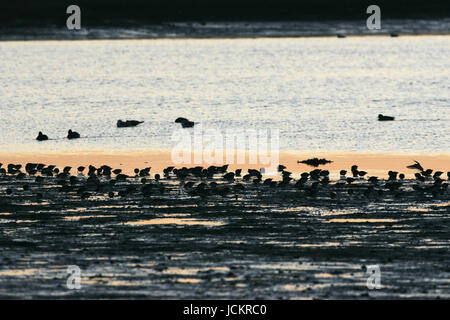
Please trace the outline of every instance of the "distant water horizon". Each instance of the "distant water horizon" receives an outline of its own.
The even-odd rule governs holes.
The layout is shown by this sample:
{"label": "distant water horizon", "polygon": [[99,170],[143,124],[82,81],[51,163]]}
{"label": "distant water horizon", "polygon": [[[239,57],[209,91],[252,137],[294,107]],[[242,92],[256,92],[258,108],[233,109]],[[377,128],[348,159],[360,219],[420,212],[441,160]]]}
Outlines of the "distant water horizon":
{"label": "distant water horizon", "polygon": [[[203,129],[235,130],[280,128],[280,151],[325,151],[425,154],[449,153],[450,91],[448,49],[450,45],[450,36],[400,37],[299,38],[138,40],[0,42],[0,49],[4,57],[0,62],[0,78],[2,119],[0,141],[0,150],[15,152],[52,152],[100,150],[169,150],[176,144],[169,138],[180,125],[173,122],[180,115],[203,125]],[[136,128],[116,128],[116,121],[131,119],[146,121]],[[66,137],[68,129],[79,131],[83,138],[69,141]],[[380,114],[395,116],[396,120],[391,122],[379,122],[376,115]],[[35,141],[38,131],[42,131],[52,139],[44,142]]]}
{"label": "distant water horizon", "polygon": [[388,35],[392,34],[405,35],[450,35],[450,18],[432,19],[428,18],[418,19],[381,19],[381,30],[369,30],[366,25],[366,17],[362,14],[361,19],[349,20],[290,21],[185,21],[163,22],[157,24],[135,23],[120,25],[96,25],[82,23],[80,30],[68,30],[65,24],[56,24],[40,26],[27,25],[17,26],[3,26],[0,30],[0,41],[25,40],[78,40],[109,39],[172,39],[195,38],[249,38],[272,37],[311,37],[344,35],[351,36]]}

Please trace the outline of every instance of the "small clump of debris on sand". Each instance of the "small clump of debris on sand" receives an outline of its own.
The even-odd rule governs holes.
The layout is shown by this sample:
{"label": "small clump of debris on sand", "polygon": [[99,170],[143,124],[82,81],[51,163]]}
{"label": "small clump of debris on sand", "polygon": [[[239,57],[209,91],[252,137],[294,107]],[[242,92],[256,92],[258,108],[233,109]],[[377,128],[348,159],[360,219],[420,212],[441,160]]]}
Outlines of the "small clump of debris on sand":
{"label": "small clump of debris on sand", "polygon": [[320,165],[325,165],[333,162],[333,161],[322,158],[320,159],[316,157],[317,158],[305,159],[307,160],[297,161],[297,163],[299,163],[306,164],[310,166],[317,167]]}

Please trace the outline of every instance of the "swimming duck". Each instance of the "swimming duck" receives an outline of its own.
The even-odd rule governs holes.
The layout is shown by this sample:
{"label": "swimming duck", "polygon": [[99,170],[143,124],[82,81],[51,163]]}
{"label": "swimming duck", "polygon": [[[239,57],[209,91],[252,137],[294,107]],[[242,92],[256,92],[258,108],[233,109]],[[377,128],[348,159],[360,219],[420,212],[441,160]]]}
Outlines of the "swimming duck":
{"label": "swimming duck", "polygon": [[189,128],[194,127],[195,123],[191,121],[187,121],[182,123],[182,128]]}
{"label": "swimming duck", "polygon": [[188,120],[188,119],[181,117],[180,117],[175,120],[175,123],[181,123],[183,129],[184,128],[190,128],[194,126],[196,124],[193,122]]}
{"label": "swimming duck", "polygon": [[395,120],[395,117],[389,116],[385,116],[381,114],[379,114],[378,117],[378,121],[391,121]]}
{"label": "swimming duck", "polygon": [[182,123],[190,120],[187,119],[182,117],[178,117],[175,121],[175,123]]}
{"label": "swimming duck", "polygon": [[39,133],[36,139],[36,140],[40,141],[44,141],[48,140],[48,136],[43,134],[40,130]]}
{"label": "swimming duck", "polygon": [[68,132],[68,134],[67,138],[70,139],[75,139],[80,138],[80,134],[77,132],[75,132],[70,129]]}
{"label": "swimming duck", "polygon": [[134,127],[144,122],[144,121],[131,120],[121,121],[123,120],[118,120],[117,123],[117,127],[121,128],[122,127]]}

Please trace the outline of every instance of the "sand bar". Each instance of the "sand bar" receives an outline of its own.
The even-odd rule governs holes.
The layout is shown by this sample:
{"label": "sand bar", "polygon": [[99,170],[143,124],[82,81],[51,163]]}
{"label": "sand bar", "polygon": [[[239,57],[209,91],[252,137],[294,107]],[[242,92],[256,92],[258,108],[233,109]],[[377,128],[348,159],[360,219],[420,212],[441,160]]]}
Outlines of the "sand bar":
{"label": "sand bar", "polygon": [[[419,161],[424,167],[446,172],[450,170],[450,153],[421,155],[413,154],[371,153],[343,152],[312,152],[282,151],[279,155],[279,163],[285,165],[287,170],[295,173],[312,170],[314,168],[303,164],[298,164],[297,161],[314,157],[330,159],[333,163],[321,166],[318,168],[329,170],[332,175],[337,175],[339,170],[348,169],[354,164],[358,165],[360,169],[367,171],[369,175],[386,176],[389,169],[405,173],[407,177],[412,177],[415,171],[405,168],[415,160]],[[99,166],[106,164],[114,168],[121,168],[124,173],[132,174],[134,168],[152,167],[151,173],[162,172],[163,168],[168,166],[183,167],[181,166],[192,167],[199,165],[208,166],[208,163],[177,164],[172,161],[171,150],[134,150],[132,151],[88,151],[66,152],[47,152],[43,153],[35,152],[0,152],[0,162],[4,164],[11,163],[18,163],[25,164],[29,162],[52,164],[61,167],[68,165],[73,167],[90,165]],[[229,169],[233,170],[237,168],[255,168],[268,167],[268,165],[263,163],[249,164],[247,160],[245,164],[230,164]],[[227,162],[223,161],[213,165],[222,165]]]}

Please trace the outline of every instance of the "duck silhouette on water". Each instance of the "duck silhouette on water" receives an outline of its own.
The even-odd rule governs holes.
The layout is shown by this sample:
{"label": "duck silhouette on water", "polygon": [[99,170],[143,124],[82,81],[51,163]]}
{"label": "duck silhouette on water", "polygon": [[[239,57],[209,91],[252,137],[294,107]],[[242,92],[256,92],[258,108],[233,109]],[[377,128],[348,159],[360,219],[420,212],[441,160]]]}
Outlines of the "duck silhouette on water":
{"label": "duck silhouette on water", "polygon": [[195,123],[191,121],[190,121],[187,119],[182,117],[178,117],[175,121],[175,123],[181,123],[183,129],[184,128],[189,128],[194,127]]}
{"label": "duck silhouette on water", "polygon": [[127,127],[134,127],[144,122],[144,121],[131,120],[121,121],[123,120],[118,120],[117,122],[117,126],[118,128]]}
{"label": "duck silhouette on water", "polygon": [[44,134],[40,131],[39,132],[39,133],[36,139],[36,140],[40,141],[44,141],[48,140],[48,136]]}
{"label": "duck silhouette on water", "polygon": [[395,117],[389,116],[385,116],[381,114],[379,114],[378,117],[378,121],[391,121],[395,120]]}
{"label": "duck silhouette on water", "polygon": [[71,128],[68,132],[68,134],[67,138],[70,139],[75,139],[80,138],[80,134],[77,132],[71,130]]}

